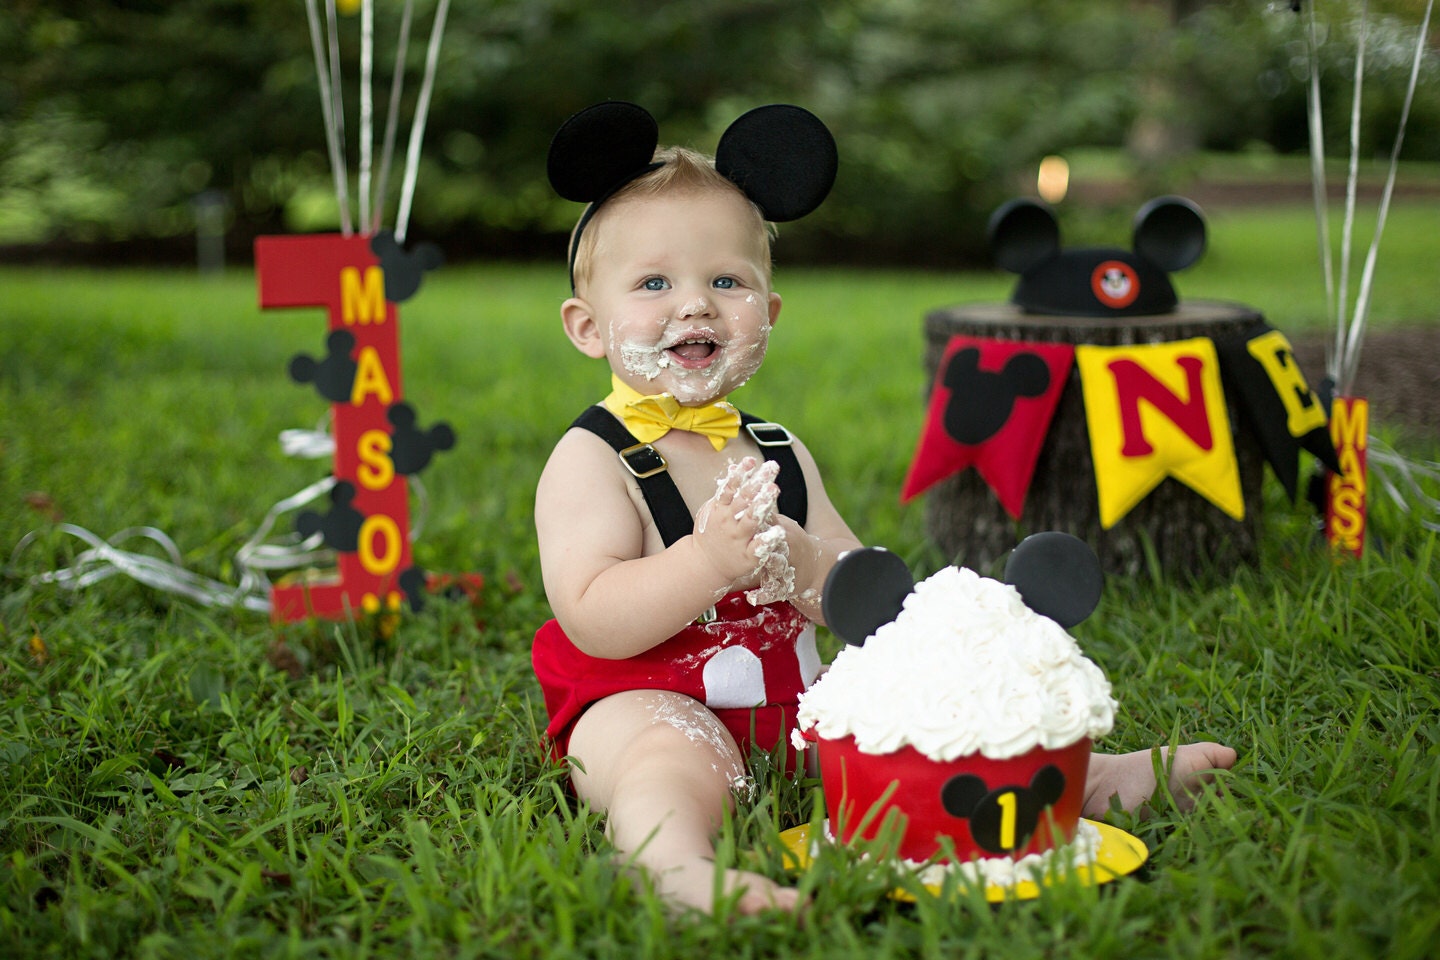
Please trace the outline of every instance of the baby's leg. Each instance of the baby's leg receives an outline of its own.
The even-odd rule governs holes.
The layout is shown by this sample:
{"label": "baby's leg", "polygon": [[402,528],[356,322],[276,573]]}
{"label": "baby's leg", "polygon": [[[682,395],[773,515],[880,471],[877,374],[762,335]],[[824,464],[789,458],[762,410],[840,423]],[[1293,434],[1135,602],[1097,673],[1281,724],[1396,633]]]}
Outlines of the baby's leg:
{"label": "baby's leg", "polygon": [[[574,727],[568,748],[576,763],[571,775],[578,795],[607,816],[607,829],[614,846],[648,872],[660,892],[675,902],[711,912],[716,894],[713,837],[731,800],[732,787],[746,773],[734,738],[711,712],[691,697],[668,691],[640,690],[615,694],[589,707]],[[722,880],[724,893],[744,888],[738,907],[749,914],[769,908],[797,909],[798,893],[757,874],[730,869]]]}
{"label": "baby's leg", "polygon": [[[1127,811],[1136,810],[1151,798],[1158,785],[1151,750],[1144,750],[1120,755],[1092,753],[1082,814],[1087,817],[1099,818],[1109,810],[1111,797],[1118,795],[1120,806]],[[1171,763],[1168,746],[1160,748],[1161,768],[1169,770],[1169,789],[1180,809],[1188,811],[1193,805],[1192,795],[1213,779],[1214,770],[1229,769],[1235,762],[1237,753],[1231,748],[1211,742],[1180,745]]]}

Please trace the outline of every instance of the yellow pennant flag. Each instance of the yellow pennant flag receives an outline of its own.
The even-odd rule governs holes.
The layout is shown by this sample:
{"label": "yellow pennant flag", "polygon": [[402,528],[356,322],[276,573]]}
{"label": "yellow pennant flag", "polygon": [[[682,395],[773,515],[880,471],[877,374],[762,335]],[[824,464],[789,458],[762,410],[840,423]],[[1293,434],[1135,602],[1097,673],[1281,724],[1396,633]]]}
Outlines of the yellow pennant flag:
{"label": "yellow pennant flag", "polygon": [[1082,345],[1076,348],[1094,465],[1101,523],[1108,530],[1168,476],[1177,478],[1237,520],[1244,518],[1244,503],[1216,350],[1208,337],[1164,343],[1113,347]]}

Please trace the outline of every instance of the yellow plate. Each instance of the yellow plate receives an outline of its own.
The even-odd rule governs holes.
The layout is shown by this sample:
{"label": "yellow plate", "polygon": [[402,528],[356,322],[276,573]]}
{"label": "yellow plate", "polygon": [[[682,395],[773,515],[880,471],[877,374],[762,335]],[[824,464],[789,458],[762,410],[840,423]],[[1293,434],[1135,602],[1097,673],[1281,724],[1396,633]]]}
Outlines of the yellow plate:
{"label": "yellow plate", "polygon": [[[1076,867],[1058,879],[1066,881],[1072,876],[1086,886],[1106,883],[1136,870],[1148,859],[1148,848],[1137,837],[1109,824],[1086,820],[1099,831],[1100,841],[1093,864]],[[794,861],[794,870],[805,870],[809,865],[811,857],[810,829],[808,823],[782,832],[779,837]],[[1043,886],[1053,882],[1048,878],[1040,882],[1024,880],[1009,886],[987,885],[985,898],[990,902],[1001,902],[1007,899],[1032,899],[1039,896]],[[915,896],[905,890],[897,889],[890,894],[894,899],[913,901]],[[926,884],[926,889],[933,894],[940,894],[940,886]]]}

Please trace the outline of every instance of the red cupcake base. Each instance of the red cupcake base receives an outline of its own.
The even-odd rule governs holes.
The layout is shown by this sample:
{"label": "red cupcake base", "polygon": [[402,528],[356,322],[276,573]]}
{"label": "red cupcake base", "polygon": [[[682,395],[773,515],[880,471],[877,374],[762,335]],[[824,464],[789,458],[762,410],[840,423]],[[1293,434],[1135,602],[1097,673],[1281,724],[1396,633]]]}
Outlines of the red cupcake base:
{"label": "red cupcake base", "polygon": [[[1056,751],[1037,748],[1011,759],[993,760],[977,754],[947,762],[935,762],[909,746],[890,754],[876,755],[859,752],[852,737],[835,740],[818,738],[820,764],[832,834],[845,843],[858,837],[872,840],[897,813],[900,832],[896,857],[918,861],[931,859],[967,861],[976,857],[1019,857],[1044,851],[1073,839],[1080,816],[1092,744],[1088,738]],[[953,858],[942,853],[942,836],[953,842]]]}

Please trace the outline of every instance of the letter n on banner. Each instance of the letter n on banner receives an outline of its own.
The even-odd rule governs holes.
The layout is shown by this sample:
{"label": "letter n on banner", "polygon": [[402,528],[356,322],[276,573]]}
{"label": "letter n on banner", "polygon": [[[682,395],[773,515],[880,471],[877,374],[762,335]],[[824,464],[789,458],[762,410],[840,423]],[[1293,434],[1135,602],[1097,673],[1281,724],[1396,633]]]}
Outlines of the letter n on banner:
{"label": "letter n on banner", "polygon": [[324,307],[329,331],[346,331],[353,339],[354,376],[348,399],[332,403],[335,450],[334,477],[353,490],[353,499],[342,509],[358,513],[359,533],[356,549],[338,552],[338,576],[320,582],[272,588],[272,616],[279,621],[315,616],[334,619],[399,606],[411,567],[408,485],[404,476],[397,473],[389,457],[391,426],[386,413],[402,396],[398,350],[398,310],[385,298],[382,268],[368,237],[329,235],[259,237],[254,246],[260,306],[264,308]]}
{"label": "letter n on banner", "polygon": [[1342,470],[1329,472],[1326,480],[1325,532],[1332,549],[1358,557],[1362,554],[1367,520],[1366,496],[1367,492],[1368,402],[1362,398],[1336,397],[1333,401],[1330,420],[1331,437]]}
{"label": "letter n on banner", "polygon": [[1112,347],[1081,345],[1076,347],[1076,362],[1080,371],[1102,526],[1109,530],[1169,475],[1182,482],[1237,520],[1244,518],[1244,506],[1238,468],[1214,343],[1206,337],[1165,343]]}

